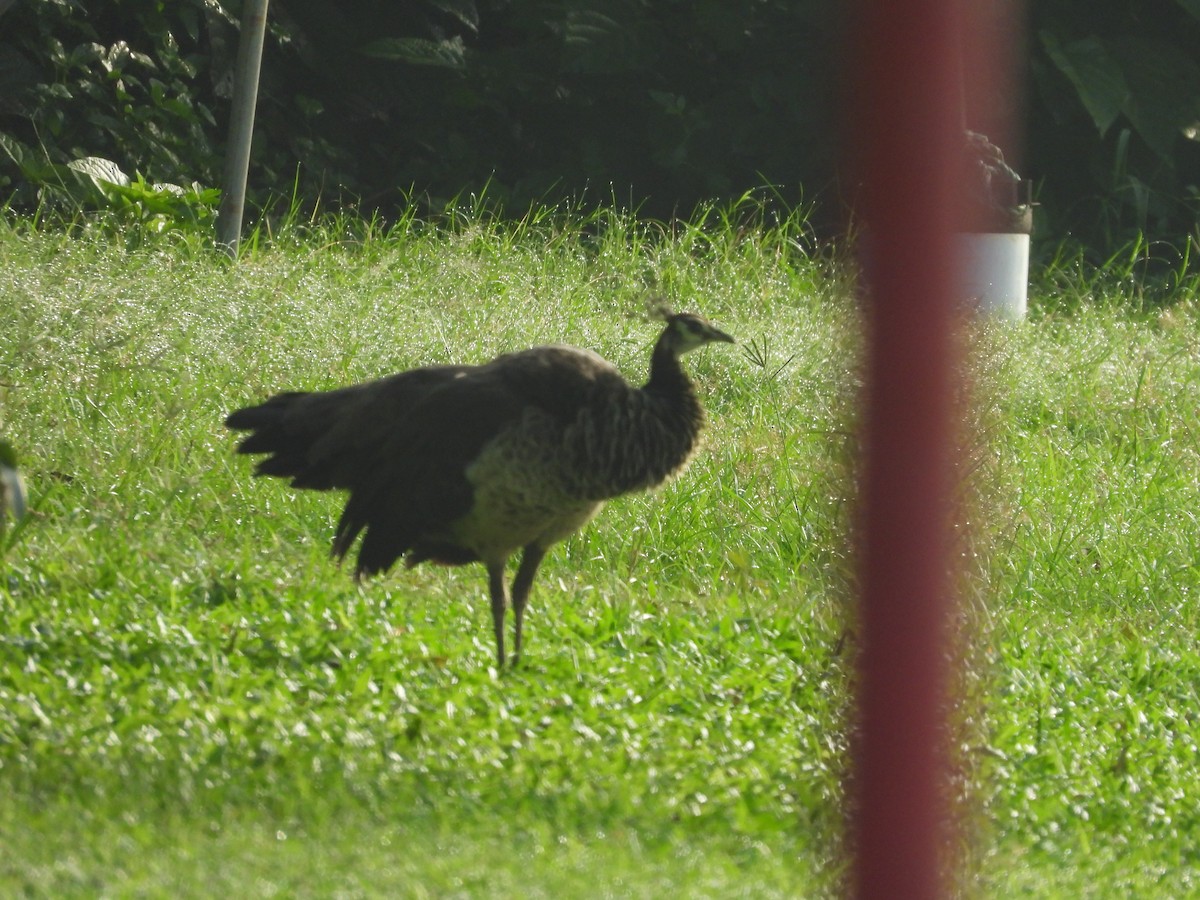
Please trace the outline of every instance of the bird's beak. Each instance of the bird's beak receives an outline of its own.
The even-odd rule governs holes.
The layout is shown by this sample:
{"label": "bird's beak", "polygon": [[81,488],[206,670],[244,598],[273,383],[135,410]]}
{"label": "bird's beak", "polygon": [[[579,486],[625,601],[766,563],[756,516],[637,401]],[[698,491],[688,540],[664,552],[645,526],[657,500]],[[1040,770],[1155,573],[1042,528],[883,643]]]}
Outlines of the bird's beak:
{"label": "bird's beak", "polygon": [[714,327],[713,327],[709,336],[711,340],[736,344],[735,339],[730,335]]}

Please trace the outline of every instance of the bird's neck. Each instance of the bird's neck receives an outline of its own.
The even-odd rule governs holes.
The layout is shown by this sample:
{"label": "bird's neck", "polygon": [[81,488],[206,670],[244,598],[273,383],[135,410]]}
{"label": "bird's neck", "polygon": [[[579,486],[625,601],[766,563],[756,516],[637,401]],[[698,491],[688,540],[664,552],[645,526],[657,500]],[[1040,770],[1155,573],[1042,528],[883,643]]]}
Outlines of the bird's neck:
{"label": "bird's neck", "polygon": [[652,353],[649,380],[641,389],[614,397],[611,403],[581,411],[579,420],[568,430],[566,455],[575,461],[571,471],[588,473],[584,478],[576,478],[571,490],[579,496],[594,500],[602,500],[632,491],[654,487],[685,466],[695,449],[705,416],[692,385],[675,354],[663,346],[661,340]]}
{"label": "bird's neck", "polygon": [[690,397],[694,400],[694,391],[690,380],[684,371],[677,355],[666,347],[661,339],[654,348],[651,358],[649,379],[644,389],[647,393],[670,403]]}
{"label": "bird's neck", "polygon": [[698,434],[704,419],[703,410],[696,395],[694,386],[684,370],[676,353],[669,350],[661,340],[656,346],[651,356],[650,377],[643,390],[652,399],[662,415],[676,423],[678,439],[689,447]]}

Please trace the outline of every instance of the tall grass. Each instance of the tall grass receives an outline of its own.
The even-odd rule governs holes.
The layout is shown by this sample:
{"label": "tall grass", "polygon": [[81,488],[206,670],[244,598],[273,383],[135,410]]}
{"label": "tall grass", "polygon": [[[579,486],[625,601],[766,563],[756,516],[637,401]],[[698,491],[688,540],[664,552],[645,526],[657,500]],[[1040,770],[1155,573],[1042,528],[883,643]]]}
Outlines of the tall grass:
{"label": "tall grass", "polygon": [[[440,222],[327,219],[260,226],[233,265],[191,233],[139,237],[8,221],[0,225],[0,428],[22,457],[34,515],[3,549],[0,589],[0,788],[12,801],[0,808],[0,885],[36,893],[206,893],[205,876],[238,893],[473,895],[486,892],[789,896],[823,894],[838,885],[852,629],[847,629],[859,338],[849,278],[797,215],[776,220],[749,198],[671,227],[610,211],[538,210],[508,222],[467,203]],[[976,644],[965,655],[961,791],[972,822],[971,879],[989,893],[1087,894],[1099,882],[1166,897],[1192,886],[1199,845],[1190,798],[1196,794],[1197,542],[1200,351],[1194,302],[1136,308],[1120,280],[1084,279],[1066,263],[1044,276],[1074,298],[1035,296],[1032,320],[1018,327],[979,323],[966,334],[969,413],[963,434],[964,614]],[[644,376],[656,327],[645,311],[655,302],[703,312],[742,342],[687,357],[709,412],[708,446],[685,475],[652,495],[622,498],[548,558],[532,600],[523,667],[495,672],[482,574],[474,568],[401,571],[359,587],[327,559],[339,499],[253,479],[220,423],[226,411],[281,389],[321,389],[427,363],[482,360],[516,347],[561,340],[598,350],[635,380]]]}

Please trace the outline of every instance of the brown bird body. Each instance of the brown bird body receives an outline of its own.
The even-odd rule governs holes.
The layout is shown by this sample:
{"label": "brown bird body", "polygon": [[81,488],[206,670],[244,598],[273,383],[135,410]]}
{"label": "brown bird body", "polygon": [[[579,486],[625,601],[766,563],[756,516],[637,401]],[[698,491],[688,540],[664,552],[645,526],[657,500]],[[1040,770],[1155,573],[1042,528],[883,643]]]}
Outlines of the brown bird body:
{"label": "brown bird body", "polygon": [[578,530],[598,512],[606,499],[657,485],[688,464],[705,418],[693,387],[679,363],[679,356],[708,342],[733,340],[697,315],[671,315],[652,353],[649,381],[641,388],[630,386],[616,368],[591,351],[556,344],[507,354],[485,364],[423,367],[359,385],[326,392],[280,394],[229,415],[227,426],[251,432],[239,445],[239,453],[270,454],[258,463],[256,474],[289,478],[293,487],[350,491],[333,542],[333,554],[341,559],[363,532],[355,569],[358,577],[386,570],[402,555],[408,567],[427,560],[449,565],[481,561],[487,566],[498,660],[504,662],[505,567],[512,554],[524,551],[511,589],[515,621],[514,658],[520,654],[523,614],[533,578],[547,548]]}

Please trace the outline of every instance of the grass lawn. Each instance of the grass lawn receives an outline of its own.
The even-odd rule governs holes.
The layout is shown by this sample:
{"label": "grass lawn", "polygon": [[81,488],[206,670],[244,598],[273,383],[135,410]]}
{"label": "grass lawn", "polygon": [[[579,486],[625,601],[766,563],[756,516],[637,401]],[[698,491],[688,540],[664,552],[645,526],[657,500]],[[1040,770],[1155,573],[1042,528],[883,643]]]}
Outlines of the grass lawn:
{"label": "grass lawn", "polygon": [[[145,896],[820,896],[837,890],[853,637],[849,624],[857,327],[845,279],[806,239],[802,223],[742,228],[719,216],[668,232],[619,217],[545,217],[507,226],[470,216],[442,229],[411,222],[388,233],[353,223],[286,233],[231,265],[188,235],[110,237],[0,224],[0,430],[19,453],[33,513],[0,544],[0,895]],[[963,379],[973,400],[962,435],[962,632],[969,636],[955,721],[967,884],[986,896],[1180,896],[1200,890],[1200,771],[1197,687],[1200,682],[1200,314],[1191,298],[1137,313],[1119,280],[1082,281],[1064,268],[1040,278],[1027,324],[971,328]],[[702,312],[741,340],[687,357],[710,414],[707,446],[684,476],[656,493],[615,500],[587,530],[551,552],[533,591],[522,666],[496,672],[482,568],[401,570],[358,586],[327,557],[341,498],[254,479],[221,422],[227,411],[282,389],[323,389],[424,363],[485,360],[508,349],[561,340],[597,350],[639,380],[657,329],[642,313],[653,297]]]}

